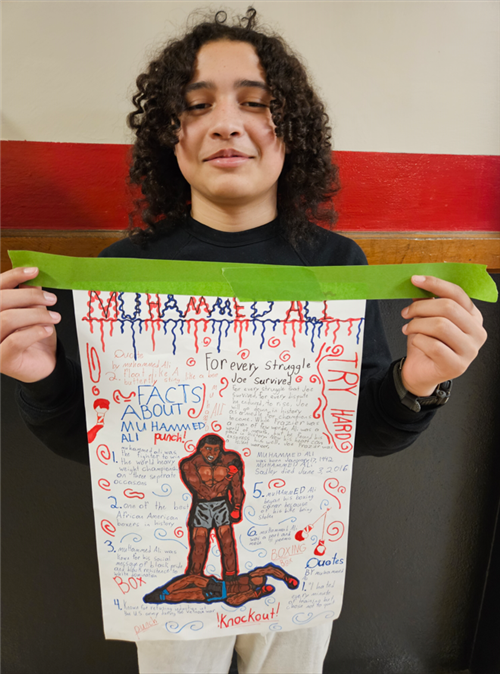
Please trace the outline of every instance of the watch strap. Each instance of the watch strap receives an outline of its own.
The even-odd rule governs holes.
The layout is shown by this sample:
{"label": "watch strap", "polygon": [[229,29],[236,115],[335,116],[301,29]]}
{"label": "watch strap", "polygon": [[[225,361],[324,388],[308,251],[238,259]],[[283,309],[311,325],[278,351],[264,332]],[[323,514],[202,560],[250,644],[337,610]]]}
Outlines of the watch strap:
{"label": "watch strap", "polygon": [[401,403],[411,410],[415,412],[425,411],[437,408],[447,403],[449,399],[452,386],[452,381],[448,380],[439,384],[430,396],[417,396],[409,392],[405,387],[402,380],[402,369],[405,359],[404,357],[400,361],[396,362],[393,371],[393,376],[396,390],[400,399]]}

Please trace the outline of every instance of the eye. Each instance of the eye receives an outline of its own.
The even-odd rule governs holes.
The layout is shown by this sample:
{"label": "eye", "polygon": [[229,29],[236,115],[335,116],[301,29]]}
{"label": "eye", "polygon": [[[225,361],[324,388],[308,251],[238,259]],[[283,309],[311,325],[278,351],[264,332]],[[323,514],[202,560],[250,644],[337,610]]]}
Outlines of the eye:
{"label": "eye", "polygon": [[249,107],[258,108],[267,108],[269,107],[265,104],[261,102],[253,101],[246,101],[242,104]]}
{"label": "eye", "polygon": [[198,103],[196,104],[191,104],[193,105],[186,104],[185,110],[188,111],[192,112],[201,111],[211,106],[210,105],[209,103]]}

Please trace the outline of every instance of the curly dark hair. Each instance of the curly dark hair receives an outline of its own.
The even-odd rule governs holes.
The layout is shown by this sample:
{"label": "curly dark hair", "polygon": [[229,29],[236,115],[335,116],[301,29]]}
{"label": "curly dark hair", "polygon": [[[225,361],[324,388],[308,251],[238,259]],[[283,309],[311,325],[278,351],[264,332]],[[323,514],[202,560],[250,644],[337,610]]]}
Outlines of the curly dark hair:
{"label": "curly dark hair", "polygon": [[[135,209],[130,218],[129,236],[138,243],[143,243],[155,235],[178,226],[190,212],[190,187],[180,171],[174,152],[180,126],[180,116],[185,108],[184,90],[194,75],[197,54],[202,46],[210,42],[225,40],[246,42],[254,47],[265,73],[272,97],[270,108],[277,136],[283,139],[287,149],[283,169],[278,181],[278,208],[283,234],[292,244],[309,237],[312,230],[310,219],[331,227],[337,218],[331,200],[339,188],[337,167],[332,163],[329,122],[325,107],[312,88],[305,67],[280,36],[273,34],[257,25],[256,10],[250,7],[245,14],[229,26],[226,11],[219,11],[211,18],[206,16],[181,38],[171,40],[136,80],[138,90],[132,98],[135,110],[127,116],[128,125],[136,134],[130,170],[130,183],[140,186],[143,197],[135,201]],[[137,216],[142,217],[142,223],[137,224]]]}
{"label": "curly dark hair", "polygon": [[222,451],[224,448],[224,443],[223,439],[219,436],[215,434],[207,434],[209,435],[202,436],[199,440],[196,447],[197,452],[206,444],[214,445],[218,445]]}

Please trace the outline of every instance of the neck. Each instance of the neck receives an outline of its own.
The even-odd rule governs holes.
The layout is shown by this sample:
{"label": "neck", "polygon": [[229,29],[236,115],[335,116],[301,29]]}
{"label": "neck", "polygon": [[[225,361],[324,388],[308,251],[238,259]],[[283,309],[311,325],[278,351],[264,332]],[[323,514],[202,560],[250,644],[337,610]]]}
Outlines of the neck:
{"label": "neck", "polygon": [[252,229],[268,223],[277,217],[276,199],[263,198],[260,202],[249,204],[221,204],[215,203],[198,194],[192,193],[192,201],[191,216],[196,220],[207,226],[220,231],[229,232],[237,232]]}

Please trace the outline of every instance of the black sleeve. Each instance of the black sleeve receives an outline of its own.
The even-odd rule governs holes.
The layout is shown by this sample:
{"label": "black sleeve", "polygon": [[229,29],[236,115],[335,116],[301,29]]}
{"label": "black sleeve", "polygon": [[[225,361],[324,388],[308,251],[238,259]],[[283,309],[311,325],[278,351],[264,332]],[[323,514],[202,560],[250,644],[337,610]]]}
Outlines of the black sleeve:
{"label": "black sleeve", "polygon": [[79,364],[66,357],[62,343],[58,340],[56,368],[46,379],[32,383],[19,383],[16,393],[20,414],[27,426],[43,444],[60,456],[85,464],[89,463],[86,425],[81,368]]}
{"label": "black sleeve", "polygon": [[[58,338],[56,368],[47,378],[33,383],[19,383],[16,392],[17,402],[21,417],[29,429],[48,449],[65,458],[89,465],[86,419],[81,368],[80,364],[67,357],[62,343]],[[98,257],[106,256],[101,252]]]}
{"label": "black sleeve", "polygon": [[358,409],[355,448],[355,456],[371,455],[376,456],[384,456],[401,450],[409,446],[427,428],[435,413],[435,409],[416,413],[406,407],[401,403],[395,387],[392,370],[395,364],[391,358],[377,301],[369,300],[367,305],[359,404]]}

